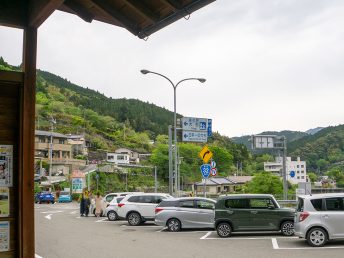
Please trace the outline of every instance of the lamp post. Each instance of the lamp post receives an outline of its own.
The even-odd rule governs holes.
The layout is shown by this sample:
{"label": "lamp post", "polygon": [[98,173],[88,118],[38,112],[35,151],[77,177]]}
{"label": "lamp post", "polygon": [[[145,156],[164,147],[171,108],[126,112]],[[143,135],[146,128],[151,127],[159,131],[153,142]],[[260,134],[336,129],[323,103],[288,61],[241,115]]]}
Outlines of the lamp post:
{"label": "lamp post", "polygon": [[175,184],[176,194],[178,194],[178,170],[177,172],[178,166],[177,147],[177,129],[176,120],[177,122],[176,115],[176,90],[179,84],[185,81],[192,80],[196,80],[202,83],[203,83],[207,80],[203,78],[186,78],[181,80],[175,84],[167,77],[166,76],[159,73],[143,69],[142,71],[141,69],[141,73],[145,75],[149,73],[157,75],[164,78],[169,81],[173,88],[174,92],[174,129],[174,158]]}

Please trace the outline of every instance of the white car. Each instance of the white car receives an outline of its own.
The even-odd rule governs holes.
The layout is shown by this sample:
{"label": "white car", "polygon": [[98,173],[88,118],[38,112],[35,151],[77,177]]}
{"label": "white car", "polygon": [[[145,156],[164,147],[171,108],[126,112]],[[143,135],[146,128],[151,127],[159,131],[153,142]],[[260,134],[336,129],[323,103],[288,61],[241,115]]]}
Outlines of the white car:
{"label": "white car", "polygon": [[163,199],[174,198],[168,194],[162,193],[145,193],[143,194],[137,194],[127,195],[118,205],[118,216],[122,219],[126,219],[130,225],[135,226],[140,224],[146,221],[154,221],[155,217],[155,208]]}
{"label": "white car", "polygon": [[[129,194],[136,193],[142,193],[140,192],[118,192],[116,193],[110,193],[106,195],[105,196],[102,200],[101,209],[101,216],[107,216],[106,209],[110,204],[110,203],[113,199],[113,198],[121,196],[125,196]],[[91,209],[90,209],[93,215],[94,214],[95,216],[95,204],[94,197],[91,201]]]}
{"label": "white car", "polygon": [[118,197],[114,197],[110,203],[109,206],[107,206],[105,210],[105,214],[108,218],[109,221],[114,221],[118,219],[118,205],[120,202],[120,201],[124,199],[124,196],[120,196]]}

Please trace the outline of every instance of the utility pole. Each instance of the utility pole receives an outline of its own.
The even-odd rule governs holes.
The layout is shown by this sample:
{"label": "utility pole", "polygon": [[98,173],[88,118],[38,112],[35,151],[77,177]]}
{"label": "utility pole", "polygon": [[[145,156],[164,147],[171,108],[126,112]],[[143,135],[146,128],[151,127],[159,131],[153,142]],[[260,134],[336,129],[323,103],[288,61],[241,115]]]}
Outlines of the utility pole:
{"label": "utility pole", "polygon": [[287,200],[288,198],[288,193],[287,176],[286,159],[287,154],[286,137],[283,136],[282,138],[283,140],[283,196],[284,200]]}
{"label": "utility pole", "polygon": [[51,185],[52,168],[52,164],[53,148],[53,138],[54,124],[56,124],[56,120],[51,116],[51,121],[50,119],[51,127],[50,141],[49,152],[50,163],[49,166],[49,184]]}
{"label": "utility pole", "polygon": [[157,193],[157,166],[154,166],[154,173],[155,187],[155,193]]}
{"label": "utility pole", "polygon": [[173,179],[172,162],[172,127],[170,124],[168,127],[168,133],[169,153],[169,193],[172,197],[173,193]]}

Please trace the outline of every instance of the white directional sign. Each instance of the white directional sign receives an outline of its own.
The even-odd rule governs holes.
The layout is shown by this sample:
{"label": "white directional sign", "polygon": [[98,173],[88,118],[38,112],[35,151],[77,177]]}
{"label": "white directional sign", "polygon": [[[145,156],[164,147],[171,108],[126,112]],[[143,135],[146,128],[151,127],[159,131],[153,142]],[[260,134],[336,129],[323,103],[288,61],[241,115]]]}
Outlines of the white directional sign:
{"label": "white directional sign", "polygon": [[183,130],[194,131],[207,131],[208,127],[208,119],[204,118],[182,117],[182,126]]}
{"label": "white directional sign", "polygon": [[207,131],[201,132],[203,131],[191,131],[183,130],[182,133],[182,139],[183,141],[192,142],[207,142],[207,135],[208,135]]}

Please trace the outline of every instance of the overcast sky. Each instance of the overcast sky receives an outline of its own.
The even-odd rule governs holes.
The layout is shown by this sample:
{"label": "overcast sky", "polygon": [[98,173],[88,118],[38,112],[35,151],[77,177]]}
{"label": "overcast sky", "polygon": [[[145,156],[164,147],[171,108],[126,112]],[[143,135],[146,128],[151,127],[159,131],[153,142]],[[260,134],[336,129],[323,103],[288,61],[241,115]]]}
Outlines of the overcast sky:
{"label": "overcast sky", "polygon": [[[114,98],[133,98],[150,102],[173,111],[173,89],[166,79],[150,74],[142,75],[139,71],[144,68],[164,74],[175,82],[188,77],[202,77],[208,80],[203,84],[193,81],[183,82],[177,89],[177,112],[185,116],[213,118],[213,130],[230,137],[258,133],[269,130],[292,130],[303,131],[316,127],[343,124],[344,116],[344,0],[219,0],[192,14],[189,20],[182,19],[150,36],[147,41],[141,40],[122,28],[94,21],[90,24],[73,15],[57,11],[39,28],[38,44],[37,67],[61,76],[81,86],[91,88]],[[13,65],[21,64],[22,31],[0,26],[0,56]]]}

